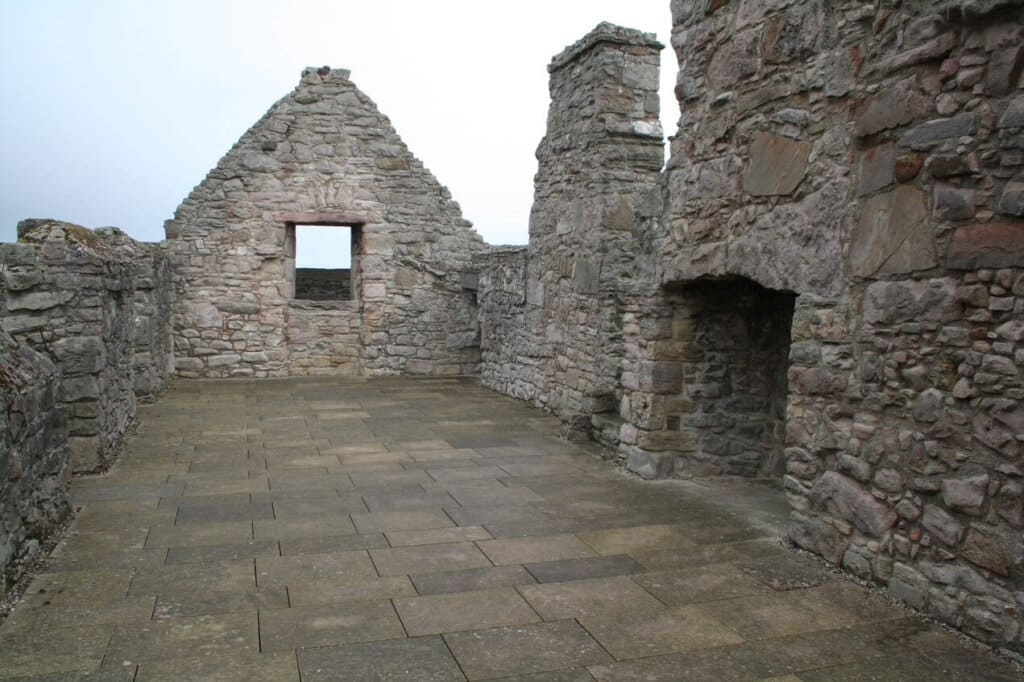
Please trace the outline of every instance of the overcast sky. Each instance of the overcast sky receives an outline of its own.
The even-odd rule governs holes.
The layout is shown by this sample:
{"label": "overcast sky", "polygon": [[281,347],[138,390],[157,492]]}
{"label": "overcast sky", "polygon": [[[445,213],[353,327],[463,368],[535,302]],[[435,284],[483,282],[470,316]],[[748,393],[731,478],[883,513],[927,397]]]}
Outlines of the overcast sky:
{"label": "overcast sky", "polygon": [[[228,149],[278,99],[296,86],[302,67],[326,65],[352,69],[352,80],[380,106],[412,151],[451,190],[466,216],[489,243],[525,243],[537,145],[544,131],[548,99],[546,66],[553,55],[604,20],[655,33],[667,45],[670,27],[669,0],[521,0],[510,4],[473,0],[289,0],[176,0],[169,2],[94,0],[0,0],[0,241],[14,241],[17,220],[27,217],[52,217],[91,226],[116,225],[142,241],[162,240],[163,222]],[[670,48],[662,53],[662,116],[666,131],[673,132],[678,111],[670,93],[676,68]]]}

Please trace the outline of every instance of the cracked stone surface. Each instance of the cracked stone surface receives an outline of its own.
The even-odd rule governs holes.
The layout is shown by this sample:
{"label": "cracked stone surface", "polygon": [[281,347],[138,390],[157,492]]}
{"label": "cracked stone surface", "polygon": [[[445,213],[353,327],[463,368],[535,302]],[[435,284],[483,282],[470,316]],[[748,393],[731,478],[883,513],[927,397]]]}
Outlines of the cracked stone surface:
{"label": "cracked stone surface", "polygon": [[891,679],[898,660],[900,679],[1020,679],[1014,666],[870,591],[813,566],[780,543],[787,508],[781,490],[740,482],[641,481],[628,476],[584,446],[558,440],[558,420],[465,379],[380,379],[181,382],[157,405],[144,406],[138,437],[111,473],[73,481],[76,523],[0,631],[0,678],[154,680],[330,680],[660,680],[697,679]]}

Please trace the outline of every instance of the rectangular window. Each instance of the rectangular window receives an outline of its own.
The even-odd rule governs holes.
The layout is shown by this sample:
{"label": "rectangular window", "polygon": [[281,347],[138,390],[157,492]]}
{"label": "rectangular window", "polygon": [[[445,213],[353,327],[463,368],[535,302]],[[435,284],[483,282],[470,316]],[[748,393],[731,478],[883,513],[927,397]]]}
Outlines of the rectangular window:
{"label": "rectangular window", "polygon": [[357,246],[358,227],[331,225],[308,225],[296,224],[294,228],[295,260],[294,298],[304,300],[351,300],[355,299],[354,264],[353,254],[358,253]]}

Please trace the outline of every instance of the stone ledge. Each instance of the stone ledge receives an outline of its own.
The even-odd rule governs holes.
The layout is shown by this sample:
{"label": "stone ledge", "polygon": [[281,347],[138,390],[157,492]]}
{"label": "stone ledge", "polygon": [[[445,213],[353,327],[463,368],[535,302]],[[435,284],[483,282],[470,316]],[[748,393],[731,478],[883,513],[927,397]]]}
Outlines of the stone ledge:
{"label": "stone ledge", "polygon": [[286,302],[291,309],[345,312],[358,312],[360,304],[359,300],[321,300],[299,299],[290,299]]}
{"label": "stone ledge", "polygon": [[363,216],[340,212],[291,212],[274,215],[275,222],[293,223],[299,225],[332,225],[363,226],[369,221]]}

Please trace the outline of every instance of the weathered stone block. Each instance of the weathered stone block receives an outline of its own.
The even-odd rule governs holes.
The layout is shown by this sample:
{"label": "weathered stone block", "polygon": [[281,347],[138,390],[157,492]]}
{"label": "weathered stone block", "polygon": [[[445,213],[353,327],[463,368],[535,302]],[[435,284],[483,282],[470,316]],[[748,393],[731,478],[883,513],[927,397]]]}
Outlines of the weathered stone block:
{"label": "weathered stone block", "polygon": [[630,471],[647,480],[665,478],[672,474],[676,455],[664,452],[653,452],[637,449],[631,449],[627,459],[626,467]]}
{"label": "weathered stone block", "polygon": [[1004,484],[1001,488],[994,502],[994,507],[998,516],[1007,522],[1011,527],[1019,529],[1024,527],[1024,486],[1015,481]]}
{"label": "weathered stone block", "polygon": [[910,129],[899,139],[899,145],[917,150],[927,149],[944,140],[970,135],[974,133],[976,128],[976,115],[972,112],[961,114],[951,118],[933,120]]}
{"label": "weathered stone block", "polygon": [[479,340],[477,332],[473,331],[468,331],[456,333],[448,334],[446,340],[446,348],[450,350],[459,350],[467,348],[475,347],[479,345]]}
{"label": "weathered stone block", "polygon": [[969,225],[956,229],[950,241],[946,256],[946,266],[951,269],[962,270],[972,270],[988,268],[1024,267],[1024,223],[992,222]]}
{"label": "weathered stone block", "polygon": [[985,475],[946,479],[942,480],[942,491],[943,501],[948,507],[971,514],[979,514],[986,497],[986,491],[989,481],[989,475]]}
{"label": "weathered stone block", "polygon": [[935,155],[928,157],[925,163],[925,167],[930,176],[937,178],[946,178],[958,176],[966,174],[970,172],[970,168],[964,159],[958,155]]}
{"label": "weathered stone block", "polygon": [[1009,102],[1007,106],[999,120],[998,125],[999,128],[1024,128],[1024,96],[1017,96]]}
{"label": "weathered stone block", "polygon": [[99,436],[83,437],[76,436],[68,438],[68,444],[71,465],[73,470],[80,473],[94,472],[102,468],[103,464],[100,454],[102,443]]}
{"label": "weathered stone block", "polygon": [[577,293],[595,293],[600,289],[601,261],[585,258],[577,257],[574,264],[573,271],[573,280]]}
{"label": "weathered stone block", "polygon": [[811,147],[810,143],[762,132],[756,132],[751,143],[748,166],[743,178],[743,190],[753,195],[787,195],[793,192],[805,175]]}
{"label": "weathered stone block", "polygon": [[728,40],[714,53],[708,66],[707,77],[712,86],[719,89],[724,89],[756,73],[758,66],[758,59],[757,52],[759,40],[759,33],[751,30],[739,33]]}
{"label": "weathered stone block", "polygon": [[962,315],[962,306],[956,298],[955,281],[945,278],[926,281],[888,282],[875,282],[868,286],[863,303],[863,313],[866,320],[873,323],[890,324],[900,322],[923,319],[947,322],[960,319]]}
{"label": "weathered stone block", "polygon": [[858,194],[862,196],[875,192],[892,184],[895,180],[894,170],[895,166],[895,144],[887,143],[872,148],[865,151],[861,158],[859,169]]}
{"label": "weathered stone block", "polygon": [[1005,95],[1017,88],[1024,62],[1024,47],[1017,45],[1012,47],[994,52],[990,58],[984,81],[985,88],[988,93],[994,95]]}
{"label": "weathered stone block", "polygon": [[836,565],[840,565],[849,541],[834,528],[818,518],[793,511],[790,517],[789,536],[792,541],[801,547],[817,554]]}
{"label": "weathered stone block", "polygon": [[72,291],[45,291],[39,292],[31,291],[29,292],[10,292],[7,297],[7,309],[11,311],[24,310],[40,311],[50,309],[65,304],[75,296]]}
{"label": "weathered stone block", "polygon": [[18,269],[6,268],[3,273],[4,286],[8,291],[17,292],[29,289],[43,282],[43,274],[41,270],[35,268],[29,269],[16,268]]}
{"label": "weathered stone block", "polygon": [[934,236],[927,222],[927,209],[924,194],[914,186],[902,185],[892,191],[870,197],[862,202],[859,221],[852,237],[848,257],[848,266],[851,272],[862,277],[882,276],[894,274],[905,274],[934,267],[937,261],[937,256]]}
{"label": "weathered stone block", "polygon": [[962,551],[964,558],[981,567],[1003,576],[1009,576],[1009,558],[1004,544],[1005,540],[999,534],[987,529],[977,526],[972,526],[969,530]]}
{"label": "weathered stone block", "polygon": [[657,361],[650,364],[649,369],[649,382],[641,383],[655,394],[677,394],[682,390],[683,382],[683,369],[681,363],[672,361]]}
{"label": "weathered stone block", "polygon": [[68,337],[58,340],[53,346],[53,353],[61,365],[64,376],[80,374],[94,374],[102,370],[106,365],[106,351],[104,340],[97,336],[88,336],[84,337]]}
{"label": "weathered stone block", "polygon": [[257,314],[261,311],[259,304],[254,302],[234,301],[217,301],[215,305],[217,309],[222,312],[236,314],[242,314],[246,315]]}
{"label": "weathered stone block", "polygon": [[857,112],[855,122],[855,134],[861,137],[872,135],[883,130],[907,124],[925,115],[928,109],[929,101],[917,88],[914,79],[904,79],[891,88],[886,88],[877,94],[865,100]]}
{"label": "weathered stone block", "polygon": [[1007,184],[1001,196],[999,203],[999,211],[1005,214],[1017,216],[1024,216],[1024,181],[1015,180]]}
{"label": "weathered stone block", "polygon": [[795,6],[784,13],[773,17],[767,22],[764,28],[762,43],[762,53],[766,63],[783,63],[806,58],[813,53],[817,42],[822,36],[822,26],[817,3],[808,3]]}
{"label": "weathered stone block", "polygon": [[936,388],[930,388],[921,392],[915,399],[912,412],[915,420],[926,423],[934,423],[940,420],[943,415],[944,394]]}
{"label": "weathered stone block", "polygon": [[227,367],[235,365],[241,362],[241,356],[236,353],[230,353],[228,354],[214,355],[207,358],[207,365],[211,368]]}
{"label": "weathered stone block", "polygon": [[923,515],[921,519],[922,526],[942,542],[948,545],[954,545],[959,541],[962,531],[962,526],[955,518],[938,506],[929,504],[925,506]]}
{"label": "weathered stone block", "polygon": [[99,398],[102,394],[102,390],[99,378],[93,375],[81,376],[64,377],[61,382],[60,387],[60,398],[65,402],[75,402],[81,400],[94,400]]}
{"label": "weathered stone block", "polygon": [[958,188],[947,185],[937,184],[934,191],[934,209],[935,217],[940,220],[959,221],[968,220],[974,217],[975,213],[974,190]]}
{"label": "weathered stone block", "polygon": [[412,374],[425,375],[429,375],[433,373],[435,363],[429,360],[417,359],[409,359],[406,364],[406,371]]}
{"label": "weathered stone block", "polygon": [[875,498],[866,490],[854,481],[834,471],[829,471],[824,473],[813,486],[809,497],[814,508],[825,511],[842,520],[852,524],[862,532],[878,538],[896,523],[896,514],[886,505]]}

